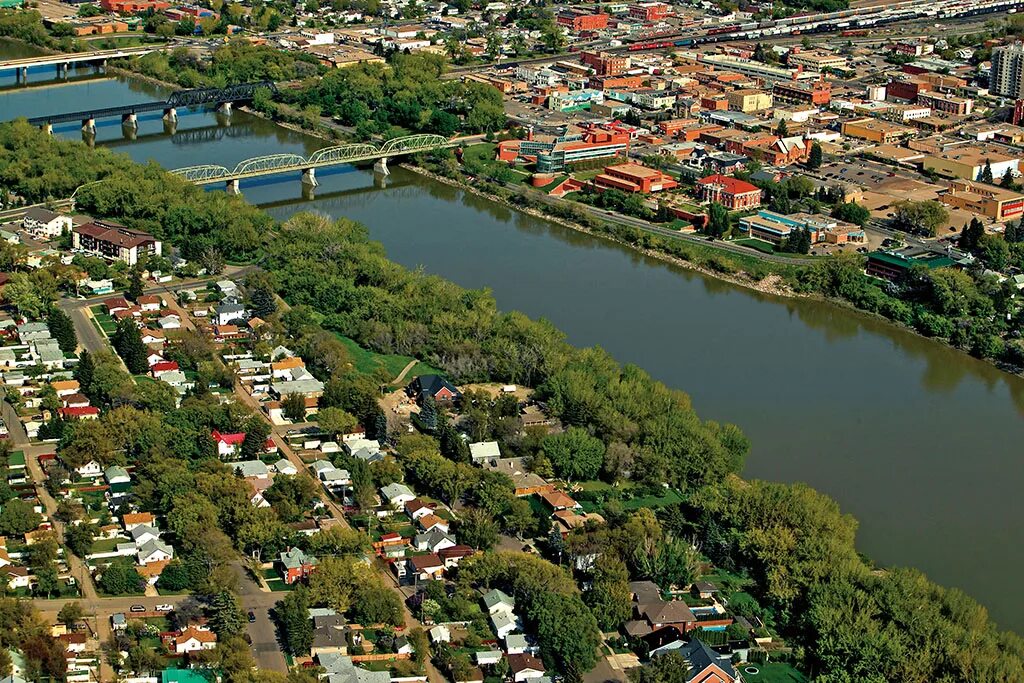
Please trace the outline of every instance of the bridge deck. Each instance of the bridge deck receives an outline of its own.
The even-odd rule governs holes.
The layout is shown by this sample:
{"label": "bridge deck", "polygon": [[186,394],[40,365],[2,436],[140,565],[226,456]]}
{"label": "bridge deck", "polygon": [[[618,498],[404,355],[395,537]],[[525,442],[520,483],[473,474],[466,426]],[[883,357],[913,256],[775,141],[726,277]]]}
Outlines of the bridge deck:
{"label": "bridge deck", "polygon": [[102,118],[118,115],[156,111],[162,111],[169,106],[165,101],[156,101],[96,109],[47,115],[29,118],[28,122],[33,125],[56,124],[89,119]]}
{"label": "bridge deck", "polygon": [[114,59],[122,57],[137,56],[165,49],[162,45],[153,47],[142,47],[79,53],[65,53],[54,55],[46,55],[0,61],[0,71],[28,67],[52,65]]}

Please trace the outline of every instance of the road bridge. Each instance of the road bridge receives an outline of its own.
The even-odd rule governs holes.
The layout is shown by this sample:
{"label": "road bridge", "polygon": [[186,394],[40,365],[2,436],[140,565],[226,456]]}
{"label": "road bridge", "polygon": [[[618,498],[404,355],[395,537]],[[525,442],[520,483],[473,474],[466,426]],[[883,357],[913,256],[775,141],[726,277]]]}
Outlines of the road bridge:
{"label": "road bridge", "polygon": [[104,66],[107,60],[140,56],[165,49],[165,46],[144,46],[76,53],[64,53],[6,60],[0,60],[0,73],[16,70],[18,82],[24,82],[27,78],[27,69],[45,66],[55,66],[59,74],[66,74],[71,65],[84,64],[92,64]]}
{"label": "road bridge", "polygon": [[124,125],[136,128],[138,114],[153,111],[163,111],[165,120],[172,121],[177,120],[177,109],[213,105],[228,111],[233,103],[252,100],[257,90],[264,88],[276,92],[276,85],[270,81],[234,85],[223,88],[203,88],[175,91],[166,100],[146,102],[69,112],[51,114],[29,118],[28,122],[52,133],[52,126],[56,124],[81,120],[83,131],[90,134],[95,132],[95,119],[120,116]]}
{"label": "road bridge", "polygon": [[198,185],[206,185],[223,182],[228,192],[234,194],[239,193],[239,181],[260,176],[296,172],[302,172],[302,182],[306,185],[316,187],[315,168],[370,161],[375,161],[374,171],[382,175],[388,175],[387,160],[392,157],[453,147],[461,143],[440,135],[428,134],[417,134],[389,140],[379,145],[371,143],[356,143],[324,148],[315,152],[308,158],[295,154],[275,154],[256,157],[241,161],[232,169],[217,165],[200,165],[177,169],[170,172]]}

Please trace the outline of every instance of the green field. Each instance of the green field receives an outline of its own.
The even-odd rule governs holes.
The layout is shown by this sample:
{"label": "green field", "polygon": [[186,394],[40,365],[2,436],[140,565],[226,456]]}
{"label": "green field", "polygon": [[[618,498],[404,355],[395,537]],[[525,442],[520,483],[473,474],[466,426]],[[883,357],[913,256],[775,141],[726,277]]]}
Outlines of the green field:
{"label": "green field", "polygon": [[772,244],[763,240],[752,238],[744,238],[732,241],[734,244],[738,244],[750,247],[763,253],[770,254],[774,253],[775,250]]}
{"label": "green field", "polygon": [[127,539],[123,538],[113,538],[111,539],[99,539],[93,542],[89,554],[93,554],[111,552],[115,551],[118,544],[131,542]]}
{"label": "green field", "polygon": [[[791,666],[784,663],[768,663],[742,666],[739,670],[745,683],[806,683],[809,679]],[[758,673],[754,674],[747,671],[756,669]]]}
{"label": "green field", "polygon": [[117,323],[110,315],[106,313],[103,305],[93,305],[90,309],[94,321],[103,333],[108,336],[112,335],[116,331]]}
{"label": "green field", "polygon": [[[412,357],[395,354],[380,354],[364,348],[348,337],[338,334],[337,337],[347,349],[351,357],[353,364],[357,371],[366,374],[372,374],[382,367],[387,372],[389,380],[395,379],[408,363],[414,360]],[[409,380],[415,377],[427,374],[441,374],[439,370],[420,360],[410,371],[404,379]]]}

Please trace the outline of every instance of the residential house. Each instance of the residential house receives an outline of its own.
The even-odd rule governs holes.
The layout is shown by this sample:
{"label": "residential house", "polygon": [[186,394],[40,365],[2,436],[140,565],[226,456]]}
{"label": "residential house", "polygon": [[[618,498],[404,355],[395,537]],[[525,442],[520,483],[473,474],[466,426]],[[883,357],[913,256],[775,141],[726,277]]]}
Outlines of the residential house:
{"label": "residential house", "polygon": [[423,517],[434,512],[436,506],[419,498],[416,498],[405,503],[404,508],[407,515],[414,521],[418,520]]}
{"label": "residential house", "polygon": [[246,481],[248,488],[250,504],[254,507],[261,508],[266,508],[271,506],[270,502],[265,499],[264,494],[273,484],[272,479],[263,477],[265,478],[247,478]]}
{"label": "residential house", "polygon": [[559,489],[554,491],[546,492],[541,495],[542,500],[555,511],[572,509],[576,509],[582,507],[571,497]]}
{"label": "residential house", "polygon": [[264,462],[257,460],[252,460],[248,461],[238,461],[231,464],[235,473],[247,479],[254,478],[267,478],[269,475],[269,470]]}
{"label": "residential house", "polygon": [[493,615],[499,612],[504,612],[513,613],[515,606],[515,599],[499,589],[493,589],[484,594],[482,599],[485,607],[489,615]]}
{"label": "residential house", "polygon": [[478,442],[469,444],[469,448],[471,456],[471,460],[474,465],[479,464],[484,461],[491,459],[499,459],[501,456],[499,445],[496,441],[490,441],[486,442]]}
{"label": "residential house", "polygon": [[150,234],[105,221],[98,220],[71,228],[73,248],[104,258],[121,261],[133,267],[143,258],[149,255],[161,255],[162,246],[160,241]]}
{"label": "residential house", "polygon": [[207,630],[201,630],[194,627],[190,626],[174,638],[174,650],[176,654],[183,654],[205,650],[210,650],[215,648],[217,644],[217,637],[214,632]]}
{"label": "residential house", "polygon": [[144,295],[137,298],[137,303],[141,311],[144,313],[158,312],[162,307],[163,303],[160,297],[156,295]]}
{"label": "residential house", "polygon": [[455,386],[439,375],[423,375],[414,379],[409,386],[410,395],[414,396],[420,404],[426,397],[431,397],[440,405],[450,405],[461,399],[461,393]]}
{"label": "residential house", "polygon": [[91,460],[86,463],[75,468],[76,471],[81,478],[86,479],[95,479],[101,477],[103,474],[103,468],[96,460]]}
{"label": "residential house", "polygon": [[408,572],[419,581],[439,580],[444,576],[444,563],[438,555],[432,553],[425,555],[418,555],[408,558],[407,563]]}
{"label": "residential house", "polygon": [[695,638],[687,642],[680,640],[650,652],[652,658],[664,655],[668,652],[676,652],[681,655],[689,665],[689,672],[686,679],[687,683],[736,683],[742,680],[732,664],[728,655],[723,656],[713,650],[701,640]]}
{"label": "residential house", "polygon": [[306,578],[312,574],[318,564],[318,559],[312,555],[308,555],[298,548],[294,548],[287,551],[282,551],[279,556],[278,560],[283,577],[284,582],[289,585]]}
{"label": "residential house", "polygon": [[136,525],[128,533],[137,546],[141,546],[150,541],[161,538],[161,532],[156,528],[146,525]]}
{"label": "residential house", "polygon": [[144,513],[127,513],[122,516],[121,520],[125,530],[130,532],[135,528],[141,526],[147,526],[155,528],[155,518],[153,514],[148,512]]}
{"label": "residential house", "polygon": [[380,491],[387,504],[396,509],[400,508],[406,503],[415,499],[415,494],[405,485],[397,482],[388,485],[381,488]]}
{"label": "residential house", "polygon": [[329,654],[340,655],[348,655],[348,635],[350,631],[343,616],[336,614],[331,615],[318,615],[313,617],[313,641],[311,649],[311,655],[319,658]]}
{"label": "residential house", "polygon": [[522,630],[520,621],[518,617],[514,612],[501,610],[491,614],[490,619],[493,630],[499,639],[504,637],[516,631]]}
{"label": "residential house", "polygon": [[126,469],[120,466],[115,465],[107,468],[104,472],[104,477],[112,490],[116,489],[122,493],[130,484],[131,478]]}
{"label": "residential house", "polygon": [[446,570],[458,566],[462,559],[475,555],[477,551],[468,545],[456,545],[454,546],[446,547],[436,551],[438,556],[443,560]]}
{"label": "residential house", "polygon": [[22,227],[34,235],[51,238],[61,236],[65,230],[71,230],[73,226],[72,218],[41,207],[32,207],[27,209],[22,220]]}
{"label": "residential house", "polygon": [[514,654],[508,655],[509,669],[514,683],[521,683],[528,680],[540,678],[544,676],[544,665],[542,661],[536,657],[525,653],[523,654]]}
{"label": "residential house", "polygon": [[450,529],[449,523],[444,519],[432,513],[422,516],[417,519],[417,524],[423,533],[429,533],[430,531],[437,530],[448,533]]}
{"label": "residential house", "polygon": [[288,460],[283,458],[274,463],[274,469],[277,473],[285,475],[293,476],[298,474],[298,468]]}
{"label": "residential house", "polygon": [[437,553],[446,549],[451,548],[457,545],[455,538],[450,535],[446,532],[439,529],[435,529],[428,532],[418,534],[413,537],[413,547],[419,551],[426,551]]}
{"label": "residential house", "polygon": [[215,325],[226,325],[231,324],[236,320],[246,320],[249,316],[249,312],[243,305],[236,303],[224,303],[214,308],[211,320]]}
{"label": "residential house", "polygon": [[159,539],[154,539],[146,542],[138,548],[138,564],[144,566],[154,563],[173,559],[173,550],[170,546]]}

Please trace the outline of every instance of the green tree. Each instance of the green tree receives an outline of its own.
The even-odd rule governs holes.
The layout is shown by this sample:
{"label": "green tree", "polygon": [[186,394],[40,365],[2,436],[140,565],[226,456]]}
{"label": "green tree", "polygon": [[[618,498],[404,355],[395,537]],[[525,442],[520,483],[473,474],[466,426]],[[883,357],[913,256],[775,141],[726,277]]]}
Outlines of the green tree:
{"label": "green tree", "polygon": [[812,170],[820,168],[823,162],[823,151],[821,145],[816,141],[812,143],[808,161],[808,168]]}
{"label": "green tree", "polygon": [[488,550],[497,543],[499,535],[499,526],[488,513],[482,510],[474,508],[469,508],[461,515],[457,531],[460,542],[468,545],[478,550]]}
{"label": "green tree", "polygon": [[321,429],[332,436],[334,438],[352,431],[358,426],[358,421],[356,417],[343,409],[335,407],[327,407],[319,410],[317,414],[317,422]]}
{"label": "green tree", "polygon": [[860,226],[864,226],[870,218],[870,211],[866,208],[854,202],[836,204],[830,216],[839,220],[855,224]]}
{"label": "green tree", "polygon": [[306,589],[300,588],[289,593],[275,606],[274,617],[282,633],[286,652],[294,657],[308,655],[314,638],[312,621],[309,617],[308,610],[310,606],[307,596]]}
{"label": "green tree", "polygon": [[68,602],[63,605],[57,616],[58,622],[68,625],[76,624],[82,620],[84,613],[82,606],[78,603],[74,602]]}
{"label": "green tree", "polygon": [[249,302],[254,314],[258,317],[266,319],[276,313],[277,309],[277,303],[274,290],[269,278],[265,277],[259,277],[249,281],[248,286]]}
{"label": "green tree", "polygon": [[295,392],[287,395],[282,402],[282,410],[285,417],[293,423],[300,423],[305,421],[306,413],[305,397],[302,393]]}
{"label": "green tree", "polygon": [[589,671],[596,665],[601,638],[595,617],[583,603],[578,595],[549,592],[540,593],[534,600],[530,611],[541,646],[541,654],[547,667],[560,670],[573,668],[581,672]]}
{"label": "green tree", "polygon": [[1001,181],[1001,186],[1007,189],[1014,190],[1016,185],[1015,180],[1015,176],[1011,168],[1007,168]]}
{"label": "green tree", "polygon": [[48,311],[46,322],[52,338],[56,340],[61,350],[66,353],[74,352],[77,346],[77,338],[72,320],[64,311],[54,306]]}
{"label": "green tree", "polygon": [[708,220],[704,229],[705,233],[714,237],[721,237],[731,228],[729,213],[725,206],[717,202],[712,202],[709,207],[708,216]]}
{"label": "green tree", "polygon": [[2,292],[3,300],[14,308],[20,316],[30,319],[37,319],[43,315],[50,303],[45,299],[41,291],[26,273],[12,273]]}
{"label": "green tree", "polygon": [[625,563],[615,554],[603,553],[595,562],[591,589],[584,594],[584,600],[593,613],[602,632],[615,631],[631,616],[631,593],[629,585],[629,574]]}
{"label": "green tree", "polygon": [[986,159],[985,164],[982,170],[979,174],[978,180],[983,183],[992,184],[994,183],[993,173],[990,159]]}
{"label": "green tree", "polygon": [[649,663],[629,670],[628,677],[631,683],[687,683],[690,679],[690,664],[679,652],[667,652],[659,656],[652,658]]}
{"label": "green tree", "polygon": [[934,200],[927,200],[923,201],[903,201],[896,204],[892,224],[894,228],[907,232],[923,234],[934,236],[940,227],[946,224],[949,216],[948,211],[938,202]]}
{"label": "green tree", "polygon": [[140,330],[136,321],[131,318],[125,318],[119,322],[111,340],[112,344],[131,374],[145,374],[148,370],[148,350],[143,342]]}
{"label": "green tree", "polygon": [[542,446],[544,455],[550,460],[557,475],[570,480],[584,481],[597,478],[603,462],[605,450],[603,442],[580,427],[571,427],[564,432],[549,436],[544,441]]}
{"label": "green tree", "polygon": [[268,424],[258,416],[252,416],[245,422],[245,436],[240,447],[240,455],[243,460],[247,460],[258,459],[259,455],[263,453],[266,447],[266,443],[271,434],[271,430]]}
{"label": "green tree", "polygon": [[121,560],[115,560],[103,570],[99,583],[101,590],[110,595],[122,595],[142,592],[145,582],[131,563]]}
{"label": "green tree", "polygon": [[776,127],[775,135],[781,138],[788,137],[788,126],[785,119],[780,119]]}
{"label": "green tree", "polygon": [[423,399],[420,410],[418,414],[418,419],[426,431],[432,432],[437,428],[438,416],[438,410],[435,401],[432,396],[428,396]]}
{"label": "green tree", "polygon": [[246,617],[236,595],[228,591],[222,591],[214,595],[209,605],[209,610],[210,625],[213,631],[222,639],[240,635],[245,627]]}
{"label": "green tree", "polygon": [[141,272],[137,267],[132,269],[129,275],[129,284],[126,293],[127,298],[133,302],[137,302],[139,298],[144,294],[144,285]]}
{"label": "green tree", "polygon": [[0,534],[7,536],[21,536],[25,533],[36,529],[42,521],[41,515],[33,510],[31,505],[19,499],[13,499],[6,503],[0,511]]}

